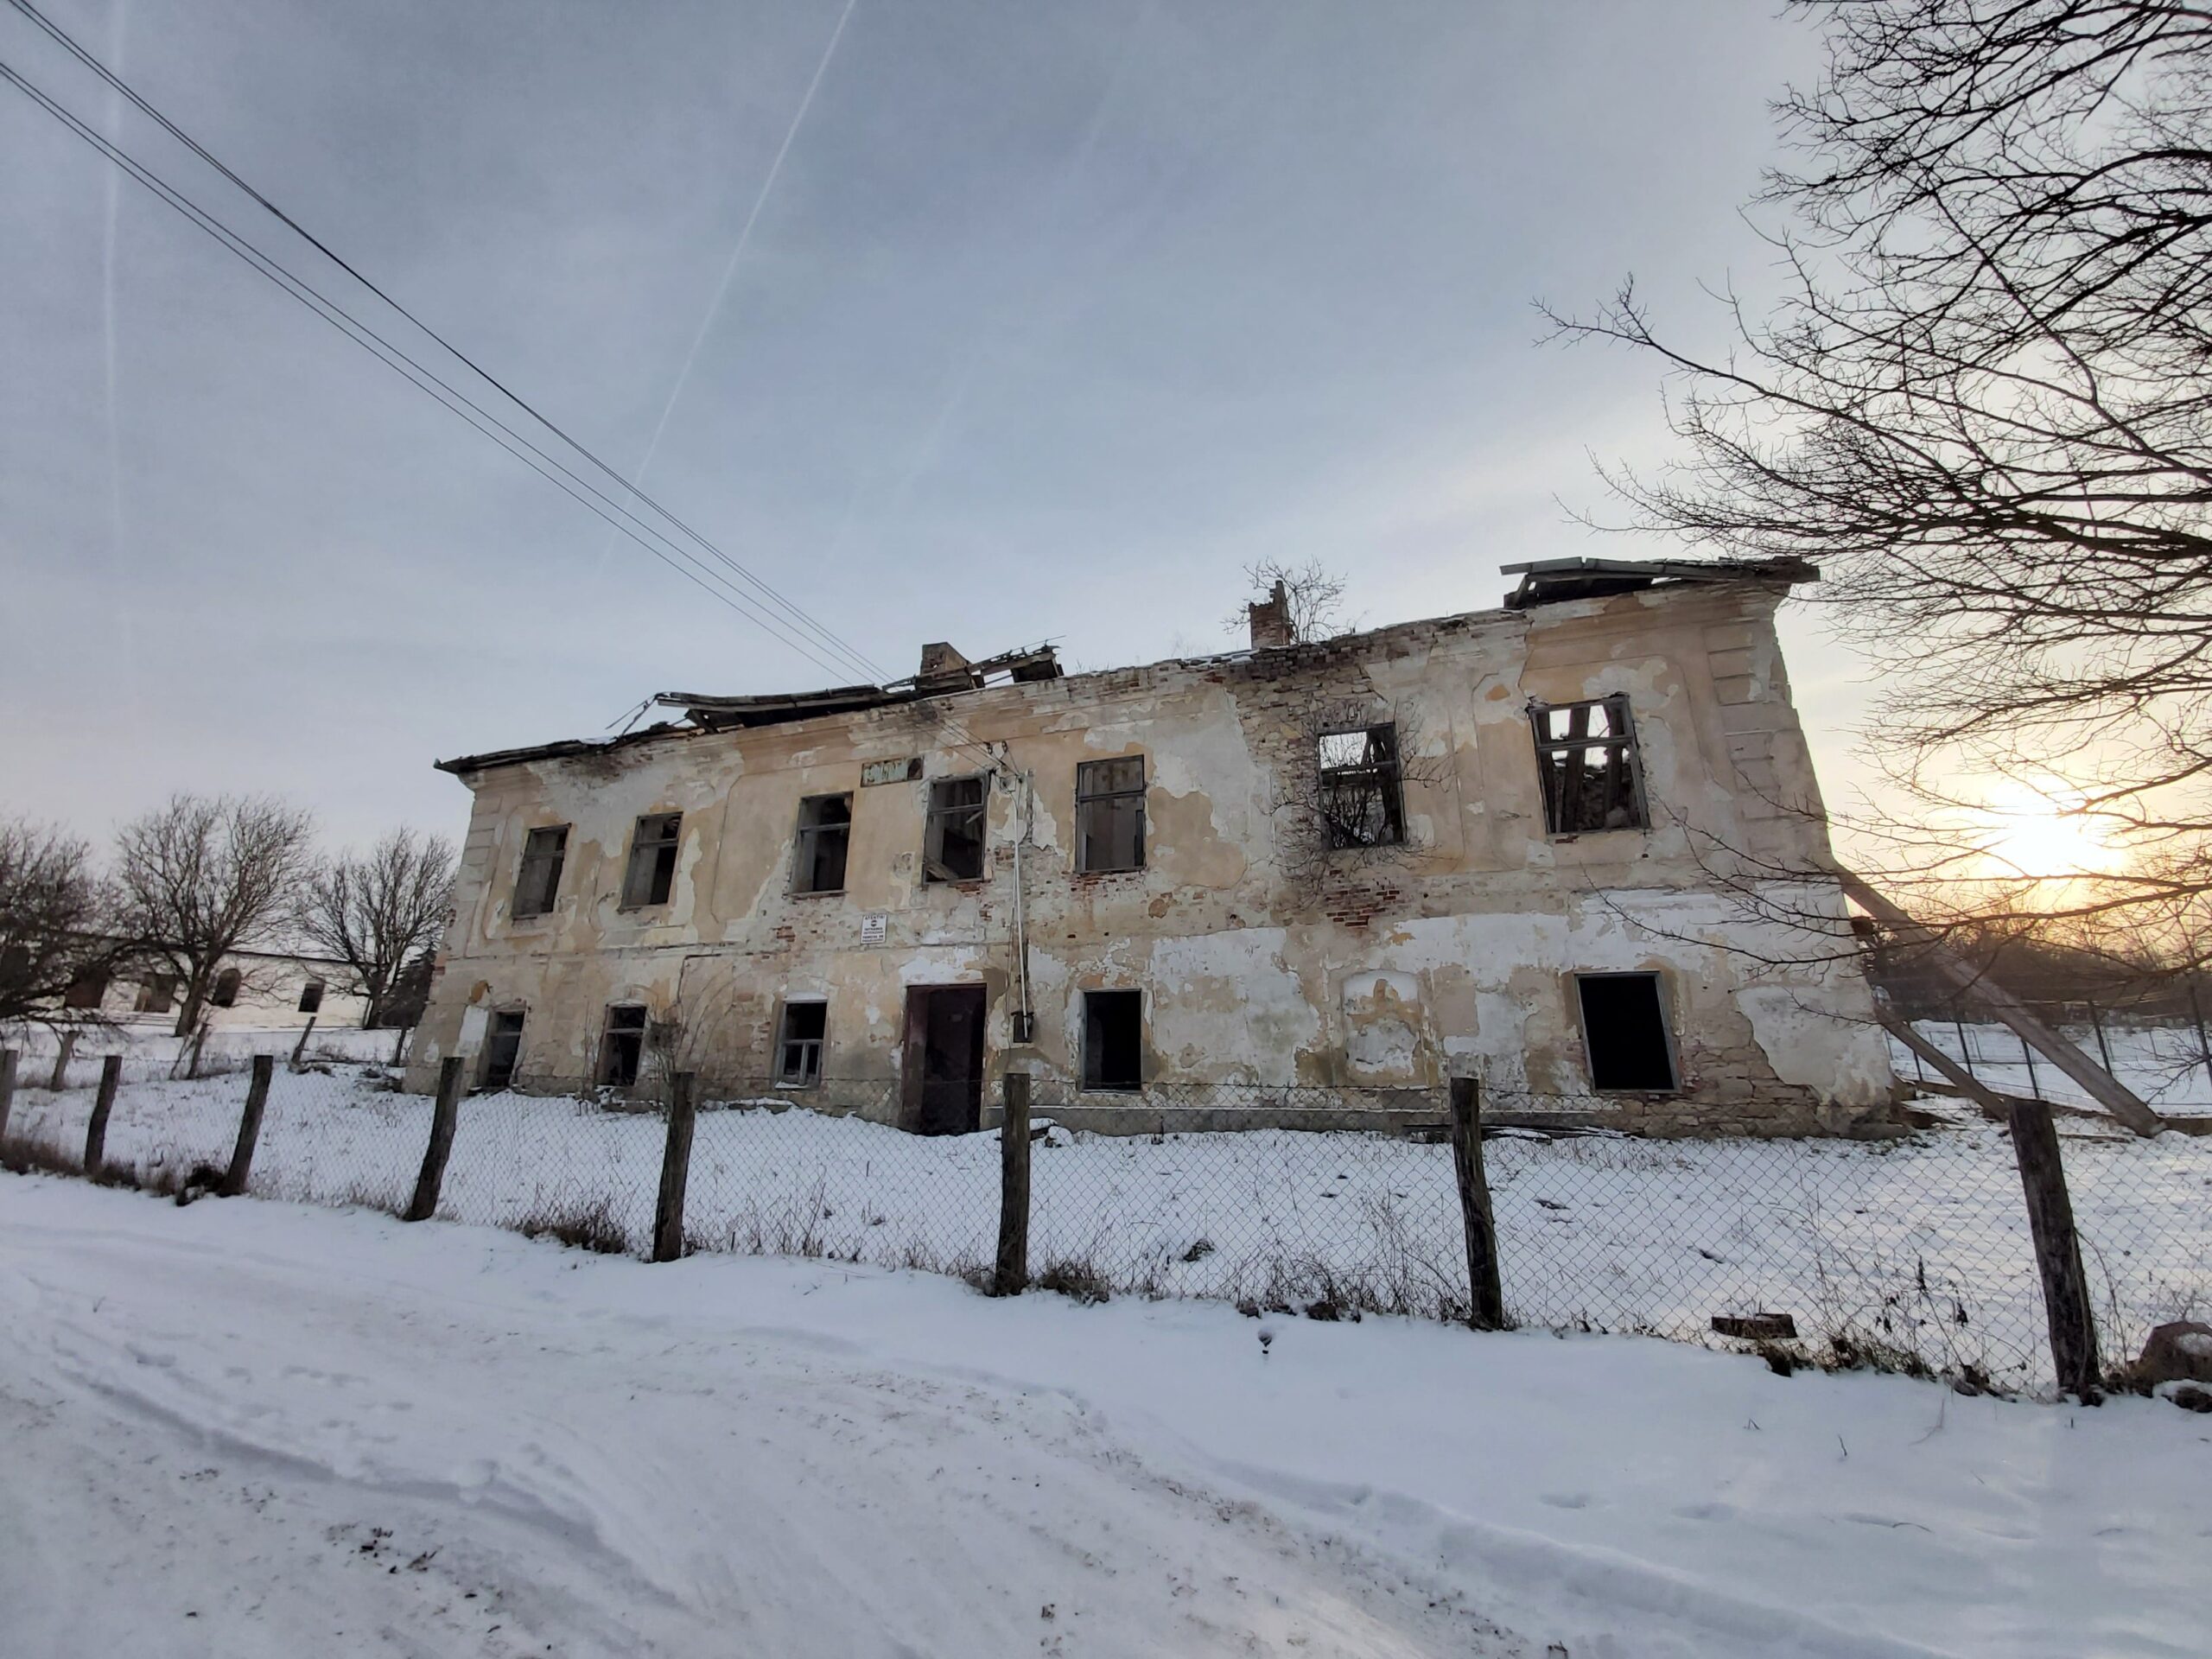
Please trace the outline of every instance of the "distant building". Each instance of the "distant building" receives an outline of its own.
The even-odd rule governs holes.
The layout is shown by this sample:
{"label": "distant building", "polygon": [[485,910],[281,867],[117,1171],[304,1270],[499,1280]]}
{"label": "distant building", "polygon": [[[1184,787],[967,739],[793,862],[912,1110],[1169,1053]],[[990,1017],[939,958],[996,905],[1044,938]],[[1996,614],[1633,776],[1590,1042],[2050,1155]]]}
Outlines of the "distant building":
{"label": "distant building", "polygon": [[[212,1029],[268,1029],[304,1026],[313,1017],[321,1027],[359,1026],[367,1011],[367,999],[351,968],[336,959],[272,951],[240,950],[225,956],[211,989],[204,1016]],[[64,1008],[98,1012],[106,1018],[166,1028],[174,1024],[182,996],[181,977],[158,964],[142,963],[110,976],[80,982],[64,996]]]}
{"label": "distant building", "polygon": [[[1429,1088],[1465,1070],[1506,1088],[1575,1098],[1611,1121],[1661,1132],[1848,1130],[1886,1121],[1894,1084],[1862,970],[1831,936],[1753,918],[1729,889],[1771,868],[1825,868],[1827,826],[1772,622],[1802,566],[1562,563],[1529,568],[1504,607],[1298,644],[1281,596],[1253,608],[1251,650],[1068,677],[1046,648],[976,662],[933,644],[911,682],[775,696],[663,696],[686,717],[606,741],[567,741],[441,762],[475,792],[451,924],[408,1079],[429,1089],[442,1056],[464,1054],[478,1084],[629,1084],[658,1034],[705,1076],[804,1090],[828,1078],[874,1079],[884,1116],[918,1131],[976,1128],[1007,1068],[1032,1071],[1094,1126],[1150,1128],[1146,1096],[1178,1084],[1323,1084],[1362,1090]],[[1823,880],[1789,899],[1840,922],[1843,894]]]}

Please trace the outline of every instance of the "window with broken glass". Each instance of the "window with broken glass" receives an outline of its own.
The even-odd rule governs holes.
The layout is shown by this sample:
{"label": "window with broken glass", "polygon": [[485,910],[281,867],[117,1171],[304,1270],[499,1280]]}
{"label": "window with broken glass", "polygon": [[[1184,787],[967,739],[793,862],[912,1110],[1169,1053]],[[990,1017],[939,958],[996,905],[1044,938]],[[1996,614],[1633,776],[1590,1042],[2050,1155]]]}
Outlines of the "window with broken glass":
{"label": "window with broken glass", "polygon": [[517,881],[512,915],[518,918],[544,914],[553,907],[564,861],[569,825],[534,828],[527,833]]}
{"label": "window with broken glass", "polygon": [[1079,762],[1077,770],[1077,869],[1083,873],[1133,870],[1143,868],[1145,861],[1145,763],[1142,756]]}
{"label": "window with broken glass", "polygon": [[1535,730],[1548,831],[1555,836],[1649,827],[1628,697],[1618,695],[1590,701],[1556,704],[1532,702],[1529,709]]}
{"label": "window with broken glass", "polygon": [[778,1047],[777,1083],[786,1087],[807,1087],[817,1084],[821,1078],[826,1029],[826,1003],[820,1001],[786,1002],[783,1009]]}
{"label": "window with broken glass", "polygon": [[671,893],[676,868],[682,817],[680,812],[643,816],[637,822],[625,880],[622,905],[626,909],[666,904]]}
{"label": "window with broken glass", "polygon": [[983,875],[986,813],[986,779],[979,776],[935,780],[931,785],[924,853],[925,880],[932,882],[979,880]]}
{"label": "window with broken glass", "polygon": [[1320,809],[1332,849],[1396,845],[1404,840],[1402,778],[1395,725],[1387,723],[1325,734],[1319,737]]}
{"label": "window with broken glass", "polygon": [[648,1011],[639,1005],[617,1005],[608,1007],[601,1047],[600,1082],[611,1086],[627,1087],[635,1084],[640,1072]]}
{"label": "window with broken glass", "polygon": [[810,797],[801,801],[796,842],[793,891],[801,893],[835,893],[844,889],[852,812],[851,793]]}

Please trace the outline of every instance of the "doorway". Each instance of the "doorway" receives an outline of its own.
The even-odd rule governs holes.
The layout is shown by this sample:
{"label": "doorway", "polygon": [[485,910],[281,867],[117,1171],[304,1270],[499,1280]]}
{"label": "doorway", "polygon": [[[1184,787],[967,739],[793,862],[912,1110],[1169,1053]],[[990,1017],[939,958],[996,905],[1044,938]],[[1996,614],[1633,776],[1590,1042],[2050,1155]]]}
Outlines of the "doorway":
{"label": "doorway", "polygon": [[920,1134],[935,1135],[973,1133],[980,1128],[984,1055],[985,987],[978,985],[908,988],[903,1073],[905,1121]]}

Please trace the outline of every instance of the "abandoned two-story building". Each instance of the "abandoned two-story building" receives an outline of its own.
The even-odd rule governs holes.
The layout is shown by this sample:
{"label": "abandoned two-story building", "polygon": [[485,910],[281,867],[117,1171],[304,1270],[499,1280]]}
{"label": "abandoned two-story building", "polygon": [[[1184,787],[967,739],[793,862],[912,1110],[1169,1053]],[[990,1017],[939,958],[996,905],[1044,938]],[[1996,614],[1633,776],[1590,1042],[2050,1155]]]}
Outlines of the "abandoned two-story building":
{"label": "abandoned two-story building", "polygon": [[478,1087],[632,1086],[658,1051],[719,1088],[852,1103],[912,1130],[960,1132],[990,1122],[998,1077],[1029,1071],[1065,1122],[1153,1129],[1161,1099],[1230,1098],[1234,1085],[1327,1084],[1370,1100],[1464,1073],[1658,1133],[1849,1131],[1885,1122],[1894,1085],[1865,977],[1846,949],[1840,888],[1799,879],[1785,906],[1745,906],[1763,871],[1825,868],[1827,830],[1772,617],[1803,566],[1569,562],[1529,566],[1504,607],[1301,644],[1280,595],[1253,608],[1249,651],[1067,677],[1045,647],[976,663],[932,645],[912,682],[785,696],[664,695],[684,716],[605,741],[566,741],[442,761],[475,796],[450,927],[408,1084],[431,1088],[442,1057],[461,1054]]}

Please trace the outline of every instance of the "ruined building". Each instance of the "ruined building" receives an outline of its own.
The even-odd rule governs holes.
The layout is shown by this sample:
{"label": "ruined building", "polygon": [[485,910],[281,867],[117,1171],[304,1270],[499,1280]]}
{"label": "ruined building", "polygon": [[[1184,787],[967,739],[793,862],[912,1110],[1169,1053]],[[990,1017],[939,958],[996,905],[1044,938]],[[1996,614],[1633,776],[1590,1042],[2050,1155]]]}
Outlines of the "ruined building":
{"label": "ruined building", "polygon": [[[430,1088],[442,1056],[462,1054],[478,1086],[632,1086],[660,1059],[720,1084],[853,1103],[917,1131],[988,1126],[1003,1071],[1029,1071],[1062,1121],[1151,1129],[1160,1102],[1236,1097],[1190,1085],[1330,1084],[1379,1103],[1472,1071],[1505,1103],[1523,1090],[1656,1132],[1853,1130],[1884,1121],[1893,1084],[1863,975],[1830,936],[1751,916],[1732,885],[1765,868],[1822,868],[1827,832],[1772,621],[1801,566],[1570,561],[1529,566],[1503,608],[1297,642],[1281,595],[1252,608],[1249,651],[1067,677],[1046,647],[971,663],[948,645],[928,645],[912,681],[780,696],[662,696],[683,717],[607,741],[561,742],[441,762],[475,795],[451,926],[408,1082]],[[1843,918],[1841,892],[1820,884],[1789,900]]]}

